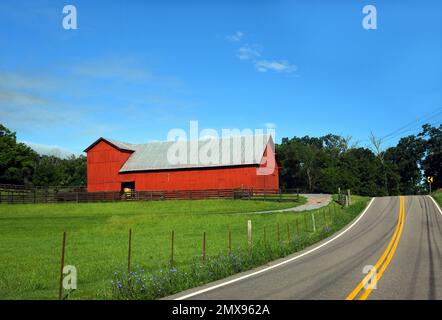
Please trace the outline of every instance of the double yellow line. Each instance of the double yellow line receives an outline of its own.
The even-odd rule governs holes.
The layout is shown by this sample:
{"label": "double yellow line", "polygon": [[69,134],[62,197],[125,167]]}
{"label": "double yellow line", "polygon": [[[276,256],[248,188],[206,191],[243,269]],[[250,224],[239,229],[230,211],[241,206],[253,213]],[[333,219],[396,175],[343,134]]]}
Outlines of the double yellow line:
{"label": "double yellow line", "polygon": [[[364,300],[368,298],[374,288],[374,284],[378,283],[389,264],[391,260],[394,255],[401,236],[404,224],[405,212],[405,198],[402,196],[400,196],[400,210],[397,225],[394,233],[386,249],[371,271],[370,271],[350,294],[346,298],[346,300],[354,300],[359,294],[359,300]],[[370,284],[368,282],[371,280]]]}

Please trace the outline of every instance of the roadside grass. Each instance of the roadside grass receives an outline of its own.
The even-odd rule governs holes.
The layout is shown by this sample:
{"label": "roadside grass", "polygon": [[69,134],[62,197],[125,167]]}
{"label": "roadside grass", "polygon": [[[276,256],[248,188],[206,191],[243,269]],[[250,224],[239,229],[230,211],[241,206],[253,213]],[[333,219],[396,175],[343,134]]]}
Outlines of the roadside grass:
{"label": "roadside grass", "polygon": [[[367,206],[368,198],[352,196],[353,204],[347,208],[343,208],[333,203],[327,207],[312,211],[299,213],[291,213],[291,217],[287,220],[287,214],[271,214],[266,216],[274,217],[274,220],[253,219],[254,240],[251,247],[244,243],[231,251],[224,249],[202,260],[201,254],[185,264],[164,264],[161,269],[152,271],[144,264],[139,265],[129,273],[124,269],[117,269],[112,280],[112,293],[106,298],[121,299],[155,299],[180,292],[184,290],[218,280],[242,271],[246,271],[271,261],[301,250],[330,236],[340,230],[356,217]],[[284,231],[287,225],[287,233]],[[312,226],[315,220],[315,227]]]}
{"label": "roadside grass", "polygon": [[442,208],[442,189],[437,190],[436,192],[432,193],[432,197],[438,202],[439,206],[441,206]]}
{"label": "roadside grass", "polygon": [[74,265],[78,271],[78,290],[69,298],[78,299],[91,299],[102,298],[109,289],[112,276],[115,269],[127,265],[128,231],[130,227],[133,232],[133,265],[144,263],[150,271],[158,270],[170,260],[170,231],[175,230],[175,260],[177,265],[186,265],[195,257],[200,255],[203,230],[207,232],[207,254],[211,255],[227,247],[228,225],[232,226],[232,246],[242,246],[246,241],[246,221],[251,218],[259,225],[258,221],[266,221],[289,220],[290,214],[276,216],[246,215],[238,213],[290,208],[307,202],[302,196],[298,202],[285,202],[242,200],[214,200],[133,202],[66,204],[0,205],[0,299],[53,299],[57,297],[62,232],[67,231],[66,265]]}

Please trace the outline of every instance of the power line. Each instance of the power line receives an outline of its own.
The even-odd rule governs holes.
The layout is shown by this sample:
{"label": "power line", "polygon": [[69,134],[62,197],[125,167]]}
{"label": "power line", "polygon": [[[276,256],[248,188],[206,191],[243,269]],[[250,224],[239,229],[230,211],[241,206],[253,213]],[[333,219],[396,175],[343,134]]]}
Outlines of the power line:
{"label": "power line", "polygon": [[[407,129],[407,130],[402,131],[397,135],[401,135],[408,132],[416,130],[416,129],[421,127],[424,123],[415,127]],[[434,125],[440,124],[440,121],[435,121],[437,122],[429,123],[427,123],[431,126],[435,126]],[[397,136],[392,136],[388,138],[381,141],[384,142],[390,140],[396,137]]]}
{"label": "power line", "polygon": [[442,115],[442,107],[440,107],[425,116],[423,116],[418,118],[397,129],[386,135],[380,138],[382,141],[386,141],[411,130],[413,130],[423,125],[429,121],[430,120],[440,115]]}

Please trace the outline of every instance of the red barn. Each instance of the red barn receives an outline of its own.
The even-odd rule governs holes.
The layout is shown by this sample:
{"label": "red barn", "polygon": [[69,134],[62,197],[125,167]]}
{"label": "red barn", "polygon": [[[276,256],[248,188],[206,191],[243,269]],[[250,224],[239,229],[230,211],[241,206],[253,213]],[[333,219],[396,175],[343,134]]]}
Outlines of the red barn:
{"label": "red barn", "polygon": [[[209,146],[207,140],[196,141],[196,148],[192,149],[192,141],[184,141],[178,142],[170,141],[141,144],[130,144],[104,138],[100,138],[86,149],[87,157],[87,183],[88,192],[121,191],[125,188],[129,188],[135,191],[193,190],[250,188],[276,191],[279,187],[278,165],[275,160],[274,142],[270,135],[240,136],[234,143],[232,138],[212,139]],[[171,163],[170,158],[172,148],[183,147],[186,161]],[[197,154],[197,160],[202,151],[207,152],[206,156],[213,161],[199,162],[188,161]]]}

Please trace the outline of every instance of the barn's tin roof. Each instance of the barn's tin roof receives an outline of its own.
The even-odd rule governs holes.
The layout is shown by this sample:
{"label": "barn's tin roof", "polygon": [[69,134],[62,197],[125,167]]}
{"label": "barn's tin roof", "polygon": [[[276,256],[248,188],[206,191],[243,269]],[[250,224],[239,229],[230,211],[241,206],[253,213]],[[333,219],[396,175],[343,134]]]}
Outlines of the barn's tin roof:
{"label": "barn's tin roof", "polygon": [[101,137],[101,138],[98,139],[87,148],[83,151],[85,152],[87,152],[90,150],[101,141],[105,141],[118,149],[128,151],[135,151],[135,148],[133,144],[126,143],[114,140]]}
{"label": "barn's tin roof", "polygon": [[134,151],[136,150],[133,144],[122,142],[110,139],[104,139],[106,140],[117,147],[118,148],[124,150]]}
{"label": "barn's tin roof", "polygon": [[142,144],[131,144],[102,138],[120,149],[134,151],[119,171],[120,173],[127,172],[157,170],[164,170],[194,168],[199,168],[250,165],[260,165],[265,149],[268,144],[274,149],[273,141],[270,135],[252,135],[238,137],[193,141],[175,141],[153,142]]}

